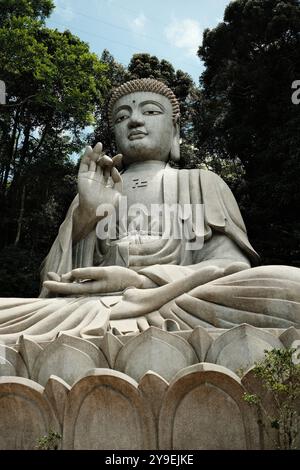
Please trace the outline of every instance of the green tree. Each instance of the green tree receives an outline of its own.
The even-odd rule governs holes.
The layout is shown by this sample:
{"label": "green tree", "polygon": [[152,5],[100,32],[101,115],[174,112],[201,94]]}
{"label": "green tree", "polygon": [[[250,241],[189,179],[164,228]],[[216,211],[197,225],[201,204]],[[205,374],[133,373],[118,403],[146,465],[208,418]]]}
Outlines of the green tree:
{"label": "green tree", "polygon": [[300,267],[300,223],[298,212],[300,201],[300,191],[298,181],[300,174],[300,108],[293,104],[291,98],[293,81],[300,78],[300,4],[298,0],[236,0],[226,8],[223,21],[214,29],[205,31],[203,43],[199,50],[199,55],[206,67],[201,79],[202,92],[194,122],[201,159],[205,160],[209,155],[215,161],[230,161],[242,166],[245,174],[242,204],[247,225],[250,229],[250,237],[266,263],[293,264]]}
{"label": "green tree", "polygon": [[[23,251],[28,249],[28,256],[42,260],[53,239],[53,232],[57,232],[62,210],[64,211],[73,194],[76,169],[70,157],[72,153],[80,150],[86,137],[85,132],[86,126],[93,124],[96,107],[101,103],[109,85],[108,80],[105,76],[106,67],[95,54],[90,53],[88,45],[68,31],[62,33],[45,27],[44,20],[54,5],[49,1],[6,1],[1,13],[0,32],[0,78],[6,83],[7,97],[7,104],[0,106],[0,205],[2,226],[0,247],[21,243]],[[65,181],[64,190],[59,189]],[[9,295],[17,295],[16,291]]]}
{"label": "green tree", "polygon": [[[253,370],[255,376],[259,379],[263,386],[264,391],[269,393],[268,404],[266,405],[262,396],[258,394],[245,393],[244,398],[249,405],[258,407],[258,415],[265,419],[260,419],[260,425],[264,426],[264,431],[270,435],[270,429],[278,429],[278,441],[274,444],[281,449],[293,449],[296,445],[296,440],[299,433],[299,411],[300,389],[300,366],[295,349],[274,349],[270,351],[265,351],[265,356],[264,360],[256,364]],[[274,406],[271,413],[268,409],[270,399]]]}
{"label": "green tree", "polygon": [[126,69],[116,61],[109,51],[105,49],[100,58],[102,63],[106,65],[106,69],[104,73],[109,85],[106,91],[103,101],[98,103],[95,116],[96,124],[93,136],[94,146],[99,140],[103,145],[104,150],[111,155],[115,154],[116,150],[112,131],[109,126],[108,109],[108,105],[112,89],[124,83],[126,75]]}
{"label": "green tree", "polygon": [[29,17],[33,19],[38,19],[43,20],[49,16],[54,9],[54,5],[53,0],[1,0],[0,19],[0,25],[2,25],[4,21],[8,20],[13,17],[25,16]]}
{"label": "green tree", "polygon": [[185,133],[189,122],[188,113],[191,107],[191,98],[195,88],[194,84],[190,76],[181,70],[175,71],[171,63],[163,59],[161,61],[155,56],[145,53],[141,53],[139,54],[134,54],[128,66],[128,71],[126,79],[129,80],[140,78],[151,78],[159,80],[165,83],[175,94],[180,104],[181,118],[181,126],[183,137],[185,137]]}

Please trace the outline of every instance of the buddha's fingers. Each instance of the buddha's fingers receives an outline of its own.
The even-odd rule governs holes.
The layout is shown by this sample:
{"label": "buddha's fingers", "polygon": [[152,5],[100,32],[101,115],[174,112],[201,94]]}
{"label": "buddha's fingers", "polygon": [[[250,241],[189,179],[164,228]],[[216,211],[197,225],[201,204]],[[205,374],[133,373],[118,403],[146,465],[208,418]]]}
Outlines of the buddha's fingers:
{"label": "buddha's fingers", "polygon": [[67,272],[69,273],[66,273],[62,275],[61,275],[60,279],[52,279],[50,280],[58,281],[66,283],[67,282],[73,282],[74,278],[73,280],[72,272]]}
{"label": "buddha's fingers", "polygon": [[[72,270],[70,274],[71,278],[72,281],[77,280],[100,280],[107,276],[105,274],[105,269],[100,267],[88,267],[84,268],[79,268]],[[62,281],[64,281],[63,277],[62,275]]]}
{"label": "buddha's fingers", "polygon": [[99,157],[98,162],[99,166],[103,169],[108,169],[110,170],[114,165],[113,161],[110,157],[106,155],[101,155],[103,156]]}
{"label": "buddha's fingers", "polygon": [[102,154],[103,150],[103,146],[101,142],[97,142],[97,143],[94,147],[93,151],[94,153],[99,155],[100,156]]}
{"label": "buddha's fingers", "polygon": [[192,291],[198,286],[212,281],[220,277],[224,274],[224,270],[214,267],[205,267],[183,279],[177,280],[163,286],[149,289],[127,289],[124,293],[122,301],[112,308],[111,319],[134,318],[137,316],[144,315],[158,310],[168,302],[187,292]]}
{"label": "buddha's fingers", "polygon": [[121,169],[122,168],[122,164],[123,156],[122,154],[118,154],[112,158],[114,165],[117,169]]}
{"label": "buddha's fingers", "polygon": [[58,283],[61,279],[61,276],[58,274],[54,272],[48,272],[47,274],[48,280],[57,281]]}
{"label": "buddha's fingers", "polygon": [[86,295],[95,293],[99,293],[103,292],[103,281],[90,281],[83,283],[66,283],[51,281],[45,281],[43,286],[52,292],[57,294],[70,295]]}
{"label": "buddha's fingers", "polygon": [[85,150],[85,152],[81,160],[80,166],[79,169],[79,173],[84,173],[88,171],[89,171],[90,158],[92,153],[93,153],[93,149],[89,146],[87,146]]}
{"label": "buddha's fingers", "polygon": [[122,181],[121,175],[120,174],[118,170],[116,169],[118,168],[113,167],[111,171],[111,176],[114,183],[118,183]]}

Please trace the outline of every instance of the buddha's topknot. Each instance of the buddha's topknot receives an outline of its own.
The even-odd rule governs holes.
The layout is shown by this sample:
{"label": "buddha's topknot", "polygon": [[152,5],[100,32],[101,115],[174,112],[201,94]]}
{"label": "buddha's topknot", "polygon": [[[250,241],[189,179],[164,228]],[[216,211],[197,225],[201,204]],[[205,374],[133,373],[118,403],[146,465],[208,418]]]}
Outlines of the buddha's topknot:
{"label": "buddha's topknot", "polygon": [[120,86],[113,91],[108,107],[109,119],[111,127],[113,123],[113,118],[112,114],[113,108],[116,102],[122,97],[135,92],[151,92],[159,94],[164,96],[168,98],[171,103],[173,111],[173,120],[175,121],[180,115],[180,109],[178,101],[173,91],[169,88],[163,83],[157,80],[148,78],[141,79],[137,79],[129,81]]}

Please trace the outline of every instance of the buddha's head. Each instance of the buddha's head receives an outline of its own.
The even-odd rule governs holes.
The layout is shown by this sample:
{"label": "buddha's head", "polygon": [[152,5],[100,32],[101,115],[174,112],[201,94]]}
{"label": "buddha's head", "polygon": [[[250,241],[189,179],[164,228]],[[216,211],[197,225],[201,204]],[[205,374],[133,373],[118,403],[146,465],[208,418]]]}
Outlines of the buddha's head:
{"label": "buddha's head", "polygon": [[180,157],[179,142],[179,104],[173,92],[165,85],[161,82],[151,79],[138,79],[127,82],[116,89],[112,95],[109,106],[109,114],[110,124],[114,130],[118,151],[123,154],[123,160],[125,165],[141,161],[154,160],[167,161],[171,159],[174,161],[178,161]]}

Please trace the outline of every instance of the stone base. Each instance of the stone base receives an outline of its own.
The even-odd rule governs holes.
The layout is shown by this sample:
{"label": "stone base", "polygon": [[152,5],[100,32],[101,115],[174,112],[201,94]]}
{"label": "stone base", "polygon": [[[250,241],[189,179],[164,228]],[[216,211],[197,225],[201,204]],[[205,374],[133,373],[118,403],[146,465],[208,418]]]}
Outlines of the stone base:
{"label": "stone base", "polygon": [[292,327],[287,330],[269,329],[259,329],[246,324],[227,330],[208,330],[198,327],[193,330],[169,332],[152,327],[142,333],[116,336],[109,332],[102,337],[97,337],[87,340],[62,334],[53,341],[39,344],[24,336],[16,346],[0,346],[0,449],[35,449],[38,439],[53,430],[62,435],[60,449],[71,449],[257,449],[276,448],[277,435],[274,429],[271,435],[266,435],[258,421],[256,408],[250,407],[243,398],[245,392],[263,394],[266,406],[272,409],[271,400],[261,388],[251,369],[255,362],[263,358],[265,350],[288,347],[300,347],[300,332]]}

